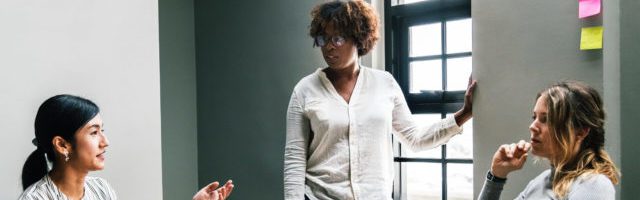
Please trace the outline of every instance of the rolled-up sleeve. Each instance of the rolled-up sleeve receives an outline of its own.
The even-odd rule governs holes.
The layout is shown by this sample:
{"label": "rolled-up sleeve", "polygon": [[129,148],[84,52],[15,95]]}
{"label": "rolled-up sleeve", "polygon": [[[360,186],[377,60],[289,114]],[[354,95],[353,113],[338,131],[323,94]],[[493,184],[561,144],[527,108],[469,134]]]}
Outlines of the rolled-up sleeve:
{"label": "rolled-up sleeve", "polygon": [[284,155],[284,200],[299,200],[304,199],[305,183],[305,179],[307,159],[308,142],[309,138],[310,130],[309,120],[305,117],[303,108],[295,89],[291,96],[287,111],[286,132],[286,141]]}
{"label": "rolled-up sleeve", "polygon": [[455,135],[462,132],[462,128],[457,125],[453,116],[448,117],[434,124],[418,124],[414,121],[403,94],[399,86],[391,76],[390,78],[395,98],[394,99],[394,106],[392,114],[393,119],[392,120],[394,132],[400,141],[414,151],[419,151],[436,147],[447,142],[451,138]]}

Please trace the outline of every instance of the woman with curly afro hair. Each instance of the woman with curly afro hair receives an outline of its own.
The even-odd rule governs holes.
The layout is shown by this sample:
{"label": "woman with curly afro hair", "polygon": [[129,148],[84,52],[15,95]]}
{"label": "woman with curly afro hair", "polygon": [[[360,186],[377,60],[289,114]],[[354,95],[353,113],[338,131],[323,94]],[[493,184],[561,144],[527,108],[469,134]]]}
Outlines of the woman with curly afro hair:
{"label": "woman with curly afro hair", "polygon": [[362,66],[358,63],[359,58],[371,51],[378,39],[379,21],[376,13],[369,4],[361,0],[352,1],[333,1],[318,5],[311,12],[312,19],[309,33],[313,40],[313,46],[319,47],[327,65],[300,80],[293,90],[287,112],[287,125],[284,159],[284,194],[286,200],[321,199],[391,199],[394,173],[391,137],[393,133],[405,145],[415,151],[433,148],[445,143],[452,137],[460,133],[462,124],[472,117],[472,92],[475,87],[475,81],[470,81],[463,107],[453,116],[434,124],[418,124],[414,122],[402,92],[392,75],[386,72]]}

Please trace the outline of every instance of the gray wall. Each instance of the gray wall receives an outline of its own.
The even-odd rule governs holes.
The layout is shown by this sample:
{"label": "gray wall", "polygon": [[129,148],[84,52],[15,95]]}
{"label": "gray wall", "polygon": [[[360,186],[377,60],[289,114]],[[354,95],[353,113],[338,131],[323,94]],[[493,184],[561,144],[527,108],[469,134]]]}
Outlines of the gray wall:
{"label": "gray wall", "polygon": [[[521,139],[529,140],[530,135],[528,130],[536,93],[556,81],[566,79],[582,80],[603,92],[603,82],[602,51],[579,51],[580,27],[599,23],[601,16],[586,20],[578,20],[577,15],[577,1],[538,0],[531,1],[473,0],[472,5],[473,27],[473,50],[474,76],[478,79],[479,83],[474,110],[474,148],[474,192],[476,197],[481,188],[493,154],[500,144],[515,142]],[[533,163],[533,157],[530,158],[524,169],[509,175],[509,183],[505,188],[502,198],[511,200],[524,188],[529,180],[548,167],[546,162]]]}
{"label": "gray wall", "polygon": [[640,101],[640,78],[640,58],[639,54],[640,50],[640,23],[636,20],[640,19],[640,13],[636,12],[640,9],[640,1],[634,0],[620,0],[620,80],[620,109],[621,141],[622,155],[621,153],[622,183],[621,190],[622,192],[621,199],[637,199],[640,194],[640,173],[638,170],[640,166],[640,160],[638,156],[640,153],[637,143],[640,139],[638,132],[637,122],[640,111],[638,104]]}
{"label": "gray wall", "polygon": [[197,157],[197,112],[195,46],[194,11],[192,0],[159,0],[158,4],[159,10],[160,66],[162,121],[162,154],[163,194],[164,200],[176,200],[189,199],[198,188]]}
{"label": "gray wall", "polygon": [[0,2],[0,23],[2,27],[0,35],[0,135],[2,158],[0,166],[0,199],[16,199],[22,191],[20,176],[22,166],[26,158],[36,148],[30,143],[34,136],[33,124],[38,106],[47,98],[60,93],[76,94],[93,100],[101,107],[106,133],[110,141],[104,170],[89,174],[105,178],[115,189],[121,199],[162,199],[162,188],[160,124],[160,79],[159,70],[157,2],[149,0],[75,1],[36,1],[6,0]]}
{"label": "gray wall", "polygon": [[262,1],[237,0],[233,1],[195,1],[197,71],[198,121],[198,171],[200,187],[213,180],[225,181],[232,178],[236,184],[233,199],[283,199],[283,179],[282,175],[285,132],[285,114],[291,91],[299,79],[323,65],[319,51],[312,48],[312,40],[306,35],[310,19],[308,12],[316,2],[291,0],[281,1]]}
{"label": "gray wall", "polygon": [[[621,122],[620,79],[620,18],[620,0],[603,1],[603,26],[605,31],[603,40],[605,41],[603,45],[603,85],[604,89],[603,98],[605,109],[607,116],[605,127],[606,134],[606,148],[616,163],[618,167],[621,167],[621,141],[620,126]],[[616,198],[620,199],[621,191],[620,185],[616,185]]]}

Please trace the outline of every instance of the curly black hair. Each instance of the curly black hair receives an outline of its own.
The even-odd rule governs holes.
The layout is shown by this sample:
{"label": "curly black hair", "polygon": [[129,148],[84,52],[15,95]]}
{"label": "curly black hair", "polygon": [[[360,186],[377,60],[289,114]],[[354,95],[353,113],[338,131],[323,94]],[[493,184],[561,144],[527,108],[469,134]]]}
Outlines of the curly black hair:
{"label": "curly black hair", "polygon": [[324,3],[317,6],[311,11],[312,20],[311,22],[309,35],[313,38],[323,34],[328,24],[332,23],[335,28],[346,37],[352,39],[357,46],[358,52],[358,56],[366,55],[375,45],[378,39],[378,18],[373,8],[367,3],[362,0],[354,0],[352,1],[336,1]]}

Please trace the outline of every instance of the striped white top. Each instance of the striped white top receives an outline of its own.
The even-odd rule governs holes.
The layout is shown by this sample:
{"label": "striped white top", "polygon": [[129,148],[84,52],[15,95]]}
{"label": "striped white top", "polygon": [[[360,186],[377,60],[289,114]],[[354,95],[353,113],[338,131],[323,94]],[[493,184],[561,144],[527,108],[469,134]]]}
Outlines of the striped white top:
{"label": "striped white top", "polygon": [[[59,190],[47,174],[42,179],[25,189],[18,199],[19,200],[68,200],[68,198]],[[117,200],[115,192],[111,187],[104,179],[97,177],[86,177],[84,187],[84,195],[82,200]]]}

